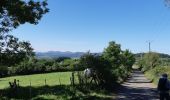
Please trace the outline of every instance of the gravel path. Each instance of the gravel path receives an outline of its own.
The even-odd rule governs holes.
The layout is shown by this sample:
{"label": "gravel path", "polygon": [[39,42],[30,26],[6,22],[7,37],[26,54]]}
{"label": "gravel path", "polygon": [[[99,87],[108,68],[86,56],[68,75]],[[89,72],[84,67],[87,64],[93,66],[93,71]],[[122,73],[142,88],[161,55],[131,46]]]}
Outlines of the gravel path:
{"label": "gravel path", "polygon": [[159,100],[158,97],[158,93],[156,91],[156,86],[155,86],[146,78],[142,72],[138,71],[134,71],[131,78],[128,79],[128,81],[122,84],[119,90],[118,97],[118,99],[116,100]]}

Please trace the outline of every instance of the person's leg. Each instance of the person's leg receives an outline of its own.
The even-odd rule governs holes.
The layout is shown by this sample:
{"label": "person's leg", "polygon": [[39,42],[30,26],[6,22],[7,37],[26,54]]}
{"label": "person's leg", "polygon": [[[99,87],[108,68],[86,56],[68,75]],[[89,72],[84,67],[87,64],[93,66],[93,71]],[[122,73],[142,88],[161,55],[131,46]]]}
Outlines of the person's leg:
{"label": "person's leg", "polygon": [[166,93],[165,95],[165,99],[168,100],[170,100],[169,95],[169,93]]}
{"label": "person's leg", "polygon": [[160,100],[164,100],[164,93],[160,93]]}

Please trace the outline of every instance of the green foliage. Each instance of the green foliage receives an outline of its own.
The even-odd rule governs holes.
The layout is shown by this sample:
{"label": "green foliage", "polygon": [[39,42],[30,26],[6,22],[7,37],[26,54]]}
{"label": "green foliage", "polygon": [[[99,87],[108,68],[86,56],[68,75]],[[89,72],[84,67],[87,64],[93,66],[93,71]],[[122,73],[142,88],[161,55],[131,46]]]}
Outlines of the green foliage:
{"label": "green foliage", "polygon": [[142,59],[138,62],[138,64],[141,68],[143,71],[147,71],[154,68],[155,67],[159,65],[160,65],[160,58],[158,54],[159,53],[150,52],[148,53],[146,53]]}
{"label": "green foliage", "polygon": [[129,51],[128,50],[122,51],[119,44],[114,43],[113,41],[109,43],[109,45],[104,51],[101,56],[93,54],[92,54],[89,52],[84,55],[80,58],[80,65],[84,68],[90,68],[94,69],[97,73],[97,75],[100,81],[100,84],[103,84],[101,85],[107,88],[110,88],[112,85],[112,83],[123,80],[129,76],[132,69],[132,65],[134,64],[135,60],[134,55]]}
{"label": "green foliage", "polygon": [[135,60],[134,55],[128,50],[122,51],[121,48],[120,44],[116,44],[114,41],[110,41],[112,42],[109,42],[109,46],[105,49],[103,53],[103,57],[109,61],[111,65],[112,66],[110,70],[112,71],[112,75],[114,76],[115,80],[123,80],[128,77],[128,76],[130,73],[132,69],[132,65],[134,64]]}
{"label": "green foliage", "polygon": [[33,24],[37,24],[40,19],[41,19],[43,14],[47,13],[50,10],[47,7],[47,3],[46,1],[40,2],[41,1],[27,0],[28,1],[22,0],[1,0],[0,3],[0,32],[0,36],[2,33],[6,33],[8,32],[14,28],[16,28],[21,24],[25,24],[27,22]]}
{"label": "green foliage", "polygon": [[114,41],[110,41],[112,42],[109,42],[109,46],[105,49],[103,53],[103,57],[108,60],[109,60],[112,65],[112,67],[119,67],[121,64],[121,50],[120,46],[121,48],[120,44],[116,44]]}
{"label": "green foliage", "polygon": [[137,64],[141,69],[142,70],[144,71],[147,77],[155,83],[157,84],[157,83],[159,79],[163,73],[167,73],[169,77],[170,75],[170,67],[168,66],[164,66],[167,65],[168,65],[168,59],[170,58],[164,57],[165,58],[160,58],[159,53],[151,52],[147,53],[145,53],[143,58],[138,61]]}
{"label": "green foliage", "polygon": [[56,58],[52,58],[57,62],[60,62],[65,60],[66,59],[72,59],[69,57],[60,57]]}
{"label": "green foliage", "polygon": [[[162,53],[156,53],[158,54],[160,58],[170,58],[170,55]],[[136,53],[138,54],[134,54],[135,58],[140,58],[144,56],[146,54],[144,53]]]}
{"label": "green foliage", "polygon": [[34,55],[33,50],[30,43],[25,41],[18,41],[18,38],[8,34],[7,33],[12,30],[23,24],[27,23],[34,24],[38,24],[38,22],[42,17],[43,15],[49,11],[49,10],[47,7],[47,2],[45,1],[41,1],[27,0],[29,1],[21,0],[1,0],[0,3],[0,56],[1,62],[0,60],[0,65],[7,66],[18,64],[22,61],[26,59],[29,59],[29,57]]}
{"label": "green foliage", "polygon": [[0,64],[0,78],[7,75],[8,71],[8,68],[5,66],[1,66]]}
{"label": "green foliage", "polygon": [[162,66],[170,66],[170,58],[160,58],[161,67]]}
{"label": "green foliage", "polygon": [[[1,58],[0,64],[6,66],[12,66],[16,64],[18,64],[23,61],[23,60],[28,59],[33,56],[34,56],[33,48],[32,48],[30,43],[25,41],[19,41],[19,39],[11,35],[6,35],[4,38],[5,40],[6,41],[2,43],[4,44],[2,45],[0,45],[0,48],[2,48],[4,49],[1,49],[0,54],[0,60]],[[4,41],[3,38],[2,40],[0,38],[0,44],[3,40]]]}
{"label": "green foliage", "polygon": [[167,73],[170,80],[170,66],[158,66],[146,72],[146,76],[150,78],[154,83],[157,83],[162,74]]}
{"label": "green foliage", "polygon": [[80,61],[80,65],[84,68],[92,68],[97,65],[94,64],[96,64],[95,61],[96,60],[95,55],[93,55],[89,52],[87,52],[87,53],[82,56],[81,55]]}
{"label": "green foliage", "polygon": [[[31,75],[15,76],[11,77],[1,78],[0,81],[0,91],[4,91],[2,92],[1,93],[0,99],[11,100],[20,99],[25,100],[29,99],[34,100],[48,99],[61,100],[73,99],[74,100],[84,100],[88,99],[93,100],[112,100],[113,98],[113,93],[109,94],[108,92],[103,90],[99,90],[99,88],[92,89],[86,88],[80,88],[79,85],[77,85],[73,88],[74,87],[70,86],[70,82],[71,72],[59,72],[55,73],[41,74]],[[14,93],[10,91],[8,83],[10,81],[14,81],[12,80],[16,79],[20,81],[20,88]],[[31,98],[30,95],[30,81],[31,83]],[[46,82],[47,86],[45,86],[45,80],[46,78]],[[75,77],[77,77],[76,74]],[[61,86],[60,84],[61,81]]]}
{"label": "green foliage", "polygon": [[124,50],[126,51],[122,51],[122,60],[121,60],[123,65],[127,71],[131,71],[132,69],[132,67],[135,61],[134,55],[128,50]]}
{"label": "green foliage", "polygon": [[[54,86],[49,86],[31,87],[21,87],[14,93],[12,95],[10,89],[4,89],[4,92],[3,92],[1,97],[0,98],[2,100],[35,100],[111,100],[115,99],[115,95],[114,97],[113,93],[107,92],[109,91],[94,89],[89,89],[85,88],[85,89],[80,88],[77,86],[73,88],[71,86],[67,85],[58,85]],[[31,90],[31,97],[30,94],[30,88]]]}
{"label": "green foliage", "polygon": [[76,71],[83,70],[78,64],[79,64],[79,60],[75,59],[65,59],[65,60],[60,62],[56,62],[55,59],[39,59],[32,58],[28,59],[24,59],[21,63],[11,66],[13,67],[8,67],[7,71],[9,72],[4,75],[6,76],[15,75],[19,75],[36,74],[40,73],[55,72],[72,71]]}
{"label": "green foliage", "polygon": [[98,78],[99,83],[102,87],[109,88],[110,88],[113,82],[114,82],[113,78],[114,79],[111,73],[111,67],[110,63],[101,56],[95,55],[94,53],[94,55],[89,52],[85,54],[80,58],[80,65],[84,68],[93,68],[91,69],[95,70],[96,73]]}

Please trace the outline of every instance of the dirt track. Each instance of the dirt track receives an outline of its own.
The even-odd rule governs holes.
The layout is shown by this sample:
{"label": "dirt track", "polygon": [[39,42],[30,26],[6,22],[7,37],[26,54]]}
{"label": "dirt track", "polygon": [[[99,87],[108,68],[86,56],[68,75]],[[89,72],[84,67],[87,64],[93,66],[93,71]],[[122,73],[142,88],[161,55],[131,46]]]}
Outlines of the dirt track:
{"label": "dirt track", "polygon": [[122,85],[119,90],[118,97],[118,99],[116,100],[159,100],[158,97],[158,93],[156,91],[156,86],[155,86],[146,78],[142,72],[138,71],[134,71],[132,74],[132,77],[128,79],[128,81],[122,84]]}

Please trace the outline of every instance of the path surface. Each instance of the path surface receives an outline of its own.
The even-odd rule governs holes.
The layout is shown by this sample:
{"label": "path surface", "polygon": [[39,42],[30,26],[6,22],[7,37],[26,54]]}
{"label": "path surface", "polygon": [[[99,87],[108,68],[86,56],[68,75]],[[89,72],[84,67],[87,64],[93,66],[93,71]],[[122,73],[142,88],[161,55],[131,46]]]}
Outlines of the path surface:
{"label": "path surface", "polygon": [[134,71],[132,74],[132,77],[128,79],[128,81],[123,84],[122,85],[119,90],[118,97],[118,99],[116,100],[159,100],[158,97],[158,93],[156,91],[156,86],[155,86],[146,78],[142,72],[138,71]]}

